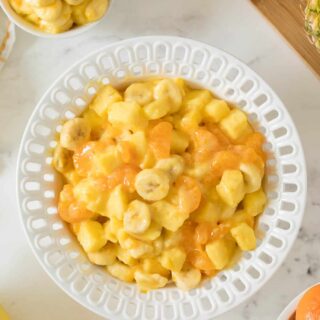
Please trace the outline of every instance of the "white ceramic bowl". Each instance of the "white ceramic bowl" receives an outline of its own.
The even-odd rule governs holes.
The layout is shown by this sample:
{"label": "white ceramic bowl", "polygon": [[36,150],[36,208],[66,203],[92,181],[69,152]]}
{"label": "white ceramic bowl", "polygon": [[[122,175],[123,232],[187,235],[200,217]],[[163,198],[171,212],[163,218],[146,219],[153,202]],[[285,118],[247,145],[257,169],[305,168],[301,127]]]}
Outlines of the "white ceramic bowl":
{"label": "white ceramic bowl", "polygon": [[98,21],[81,26],[73,28],[64,32],[56,34],[52,34],[42,31],[38,28],[26,20],[15,12],[10,5],[8,0],[0,0],[0,5],[8,17],[12,22],[23,30],[33,35],[44,38],[52,38],[56,39],[60,38],[67,38],[79,35],[87,31],[96,25],[104,19],[109,13],[113,1],[109,0],[109,6],[103,18]]}
{"label": "white ceramic bowl", "polygon": [[[247,66],[227,53],[202,43],[183,38],[154,36],[130,39],[113,43],[88,56],[73,66],[57,79],[44,95],[35,109],[28,123],[21,143],[17,171],[17,190],[21,213],[21,219],[30,244],[40,263],[55,282],[67,293],[84,306],[102,316],[111,319],[209,319],[230,309],[249,298],[266,282],[282,263],[295,239],[303,216],[307,186],[304,156],[296,129],[287,111],[277,96],[267,84]],[[50,164],[51,160],[48,151],[54,144],[55,137],[63,121],[81,113],[92,98],[99,86],[98,80],[116,85],[136,79],[159,75],[165,77],[182,77],[196,85],[208,88],[221,97],[237,104],[250,115],[253,125],[264,133],[268,141],[266,148],[271,155],[267,162],[267,182],[268,205],[258,222],[258,228],[265,233],[256,250],[245,253],[239,262],[231,269],[221,272],[198,288],[189,292],[184,292],[174,287],[169,287],[143,294],[139,293],[135,285],[126,284],[113,278],[102,269],[89,263],[72,236],[57,215],[57,198],[60,180]]]}

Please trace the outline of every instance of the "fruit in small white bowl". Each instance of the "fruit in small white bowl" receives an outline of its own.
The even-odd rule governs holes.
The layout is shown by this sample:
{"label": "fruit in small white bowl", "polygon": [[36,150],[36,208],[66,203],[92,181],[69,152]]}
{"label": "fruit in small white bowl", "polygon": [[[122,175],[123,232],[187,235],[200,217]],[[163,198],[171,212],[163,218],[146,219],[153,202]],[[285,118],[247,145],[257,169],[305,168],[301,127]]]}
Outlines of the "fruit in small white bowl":
{"label": "fruit in small white bowl", "polygon": [[[257,75],[241,62],[226,53],[204,44],[186,39],[171,37],[143,37],[113,43],[79,62],[60,77],[42,98],[29,121],[21,145],[18,167],[18,192],[22,221],[32,248],[41,263],[56,283],[81,304],[101,315],[111,319],[156,318],[170,319],[174,317],[196,319],[200,316],[204,319],[211,318],[226,311],[247,299],[265,283],[282,263],[296,236],[302,219],[305,201],[306,185],[305,163],[300,142],[293,123],[284,106],[275,94]],[[57,215],[57,197],[61,187],[59,178],[51,164],[52,160],[47,150],[55,146],[56,137],[64,121],[80,114],[89,104],[96,92],[98,83],[122,86],[129,82],[156,76],[167,78],[183,78],[192,85],[205,88],[221,98],[237,105],[248,114],[255,129],[261,131],[269,142],[264,146],[270,155],[266,163],[267,177],[265,182],[268,199],[267,207],[257,223],[258,230],[263,230],[263,234],[254,251],[247,253],[231,268],[220,273],[189,293],[171,286],[142,294],[134,286],[115,279],[102,269],[89,263],[75,239]]]}
{"label": "fruit in small white bowl", "polygon": [[101,21],[109,12],[112,0],[51,0],[0,0],[0,5],[10,20],[23,30],[38,37],[49,38],[66,38],[76,36],[85,32],[93,27]]}

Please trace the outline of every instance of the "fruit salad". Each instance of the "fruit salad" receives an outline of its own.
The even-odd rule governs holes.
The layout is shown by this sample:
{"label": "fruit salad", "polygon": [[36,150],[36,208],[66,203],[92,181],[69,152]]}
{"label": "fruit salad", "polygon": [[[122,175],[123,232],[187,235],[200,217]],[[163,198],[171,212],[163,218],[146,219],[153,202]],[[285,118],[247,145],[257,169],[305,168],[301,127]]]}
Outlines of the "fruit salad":
{"label": "fruit salad", "polygon": [[8,0],[11,6],[15,12],[26,20],[31,23],[44,32],[54,34],[64,32],[72,28],[72,27],[84,25],[101,19],[107,11],[109,0]]}
{"label": "fruit salad", "polygon": [[123,281],[136,283],[142,292],[163,287],[172,282],[181,289],[188,290],[196,288],[204,277],[213,276],[234,263],[237,252],[252,250],[256,248],[255,224],[257,216],[264,210],[267,199],[261,183],[264,177],[266,156],[263,150],[264,138],[261,133],[254,131],[243,111],[214,96],[210,91],[203,89],[193,89],[182,79],[152,79],[147,81],[133,83],[120,90],[110,85],[102,85],[84,112],[78,117],[68,120],[63,124],[53,156],[53,166],[62,174],[65,183],[59,195],[58,210],[61,219],[68,224],[91,262],[104,268],[113,276]]}

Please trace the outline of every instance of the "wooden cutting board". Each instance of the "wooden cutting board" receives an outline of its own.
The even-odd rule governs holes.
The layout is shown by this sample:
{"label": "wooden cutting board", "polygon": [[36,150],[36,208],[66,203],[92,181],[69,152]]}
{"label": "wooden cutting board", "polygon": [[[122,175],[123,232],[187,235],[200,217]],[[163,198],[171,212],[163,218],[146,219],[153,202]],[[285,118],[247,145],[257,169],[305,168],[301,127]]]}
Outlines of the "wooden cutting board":
{"label": "wooden cutting board", "polygon": [[320,78],[320,54],[313,45],[312,45],[307,36],[304,27],[304,15],[301,6],[302,0],[250,0],[257,8],[278,30],[282,34],[313,70]]}

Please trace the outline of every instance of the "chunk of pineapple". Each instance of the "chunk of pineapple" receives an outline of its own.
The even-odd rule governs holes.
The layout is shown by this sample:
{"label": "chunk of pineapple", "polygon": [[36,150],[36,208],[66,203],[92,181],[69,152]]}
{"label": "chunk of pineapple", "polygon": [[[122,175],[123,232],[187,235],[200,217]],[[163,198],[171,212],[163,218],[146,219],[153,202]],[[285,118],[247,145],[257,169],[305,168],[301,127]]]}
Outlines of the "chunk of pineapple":
{"label": "chunk of pineapple", "polygon": [[227,103],[223,100],[213,99],[204,107],[205,119],[210,121],[213,122],[218,123],[230,113],[230,108]]}
{"label": "chunk of pineapple", "polygon": [[122,164],[122,159],[120,154],[116,146],[112,145],[110,145],[107,149],[102,152],[95,153],[92,158],[94,171],[96,175],[104,175],[104,176],[108,175],[116,168]]}
{"label": "chunk of pineapple", "polygon": [[245,113],[237,109],[233,109],[229,114],[229,115],[224,118],[220,121],[220,127],[225,134],[230,138],[234,140],[240,139],[246,134],[251,130],[247,129],[250,128],[247,117]]}
{"label": "chunk of pineapple", "polygon": [[182,243],[183,239],[182,231],[178,230],[174,232],[167,230],[165,230],[164,235],[164,248],[166,248],[166,249],[178,246]]}
{"label": "chunk of pineapple", "polygon": [[117,249],[117,258],[121,261],[127,265],[132,266],[136,265],[138,262],[138,260],[132,257],[127,249],[121,248],[120,245]]}
{"label": "chunk of pineapple", "polygon": [[195,110],[202,113],[204,106],[209,103],[212,98],[212,97],[211,93],[207,90],[192,90],[186,94],[183,100],[183,110],[187,112]]}
{"label": "chunk of pineapple", "polygon": [[118,261],[115,262],[115,263],[109,266],[107,266],[107,269],[111,275],[123,281],[128,282],[133,282],[134,278],[134,269]]}
{"label": "chunk of pineapple", "polygon": [[202,120],[202,113],[200,110],[196,110],[196,109],[188,112],[181,118],[180,125],[181,129],[186,132],[189,132],[196,129],[199,125]]}
{"label": "chunk of pineapple", "polygon": [[161,226],[171,231],[175,231],[179,229],[187,218],[188,218],[189,214],[179,211],[179,209],[175,206],[164,200],[155,202],[151,205],[153,212],[152,218],[156,222]]}
{"label": "chunk of pineapple", "polygon": [[189,140],[188,136],[184,133],[178,130],[173,130],[172,134],[171,147],[171,152],[180,154],[184,153],[187,148],[189,144]]}
{"label": "chunk of pineapple", "polygon": [[96,112],[99,116],[104,117],[107,115],[108,109],[113,103],[118,102],[123,100],[121,94],[114,88],[110,85],[106,85],[101,88],[91,103],[90,102],[89,108],[90,108]]}
{"label": "chunk of pineapple", "polygon": [[104,229],[104,234],[107,240],[113,242],[113,243],[117,243],[118,241],[118,236],[119,232],[123,229],[123,225],[122,221],[119,220],[114,217],[111,218],[111,219],[104,223],[103,227]]}
{"label": "chunk of pineapple", "polygon": [[168,113],[171,108],[171,102],[169,98],[161,98],[163,99],[156,100],[146,105],[143,109],[146,116],[149,120],[153,120],[162,118],[163,117]]}
{"label": "chunk of pineapple", "polygon": [[144,130],[148,123],[148,121],[144,113],[142,108],[135,102],[118,102],[111,105],[108,109],[108,118],[109,122],[115,126],[125,129],[135,131]]}
{"label": "chunk of pineapple", "polygon": [[263,176],[264,172],[265,171],[261,169],[256,165],[252,163],[241,163],[240,166],[240,170],[242,173],[244,177],[245,187],[247,193],[251,193],[256,191],[260,189]]}
{"label": "chunk of pineapple", "polygon": [[231,259],[235,247],[233,242],[229,241],[225,238],[220,239],[212,241],[206,245],[206,249],[205,249],[211,261],[215,268],[215,269],[220,270],[227,266],[227,265]]}
{"label": "chunk of pineapple", "polygon": [[145,154],[141,163],[140,164],[140,168],[144,169],[148,169],[153,167],[155,165],[156,161],[155,155],[151,149],[148,149]]}
{"label": "chunk of pineapple", "polygon": [[107,240],[104,235],[103,227],[102,226],[99,222],[95,221],[87,220],[88,221],[81,222],[80,225],[79,231],[77,235],[77,237],[81,245],[86,252],[94,252],[99,250],[106,244]]}
{"label": "chunk of pineapple", "polygon": [[178,247],[173,247],[175,248],[167,249],[165,250],[160,257],[159,260],[162,266],[167,269],[172,271],[179,272],[182,268],[186,259],[186,254],[184,250]]}
{"label": "chunk of pineapple", "polygon": [[258,214],[262,213],[266,204],[267,199],[265,194],[262,188],[257,191],[246,195],[243,201],[244,210],[253,216],[257,216]]}
{"label": "chunk of pineapple", "polygon": [[107,204],[107,208],[108,216],[110,217],[114,217],[119,220],[123,219],[124,212],[126,211],[128,204],[128,196],[122,184],[120,184],[113,189],[109,196],[109,198]]}
{"label": "chunk of pineapple", "polygon": [[225,170],[222,177],[220,183],[215,187],[218,193],[221,198],[228,206],[232,207],[236,207],[243,198],[245,194],[245,190],[244,181],[242,173],[238,170]]}
{"label": "chunk of pineapple", "polygon": [[91,262],[97,265],[104,266],[110,265],[114,263],[116,258],[117,250],[117,246],[111,243],[107,243],[107,245],[99,251],[95,252],[88,253],[88,257]]}
{"label": "chunk of pineapple", "polygon": [[256,247],[256,238],[254,232],[254,231],[249,225],[245,223],[242,223],[237,226],[231,229],[231,234],[236,241],[241,250],[245,251],[250,250],[254,250]]}
{"label": "chunk of pineapple", "polygon": [[206,223],[216,224],[219,220],[222,212],[221,207],[222,207],[222,203],[217,201],[218,202],[204,201],[197,210],[192,213],[190,219],[198,223]]}
{"label": "chunk of pineapple", "polygon": [[142,268],[144,272],[151,274],[156,273],[162,275],[160,276],[169,277],[170,275],[170,271],[162,266],[158,259],[154,258],[146,258],[142,260]]}
{"label": "chunk of pineapple", "polygon": [[134,273],[134,277],[138,286],[138,287],[142,292],[146,292],[150,290],[159,288],[163,287],[167,284],[168,280],[167,278],[155,273],[153,274],[149,274],[141,271],[137,271]]}
{"label": "chunk of pineapple", "polygon": [[152,254],[153,250],[153,246],[150,244],[134,239],[127,239],[125,243],[125,247],[128,248],[129,254],[134,258],[138,259]]}
{"label": "chunk of pineapple", "polygon": [[82,179],[83,178],[79,176],[76,170],[71,170],[64,173],[64,177],[66,178],[67,183],[68,183],[74,186],[78,184]]}
{"label": "chunk of pineapple", "polygon": [[130,143],[135,151],[136,154],[138,158],[138,162],[141,163],[144,159],[147,153],[148,147],[146,135],[144,131],[138,131],[128,136],[123,140],[130,142]]}

